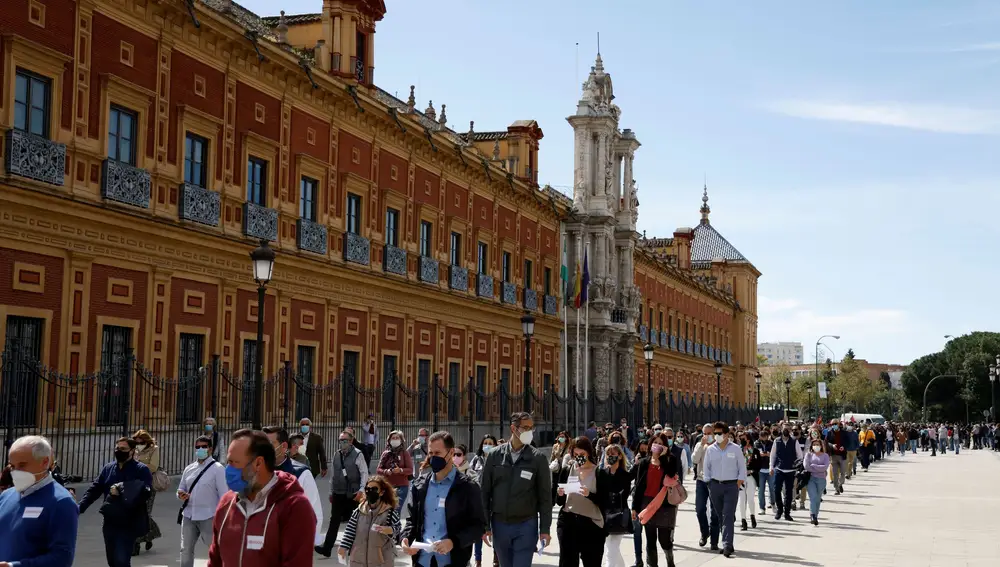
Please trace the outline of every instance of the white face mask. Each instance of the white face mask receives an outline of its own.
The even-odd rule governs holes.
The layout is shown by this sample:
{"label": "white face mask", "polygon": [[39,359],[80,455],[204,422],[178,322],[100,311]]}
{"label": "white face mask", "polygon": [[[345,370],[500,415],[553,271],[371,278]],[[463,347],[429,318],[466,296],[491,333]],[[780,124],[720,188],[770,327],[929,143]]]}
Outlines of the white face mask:
{"label": "white face mask", "polygon": [[488,454],[492,452],[492,451],[496,449],[496,446],[492,445],[483,445],[482,449],[483,449],[484,454]]}
{"label": "white face mask", "polygon": [[818,453],[819,452],[823,449],[822,448],[820,445],[814,445],[812,448],[813,451]]}
{"label": "white face mask", "polygon": [[421,443],[421,445],[425,443],[426,438],[422,436],[418,436],[417,440],[420,445]]}
{"label": "white face mask", "polygon": [[525,445],[530,445],[533,439],[533,431],[526,431],[520,433],[519,438],[520,442]]}
{"label": "white face mask", "polygon": [[296,450],[297,454],[301,455],[305,455],[306,453],[306,449],[304,446],[300,445],[296,447]]}
{"label": "white face mask", "polygon": [[721,443],[724,439],[724,435],[718,434],[714,435],[714,437],[716,443]]}
{"label": "white face mask", "polygon": [[398,448],[401,444],[401,441],[398,439],[394,439],[390,440],[390,446],[394,448]]}
{"label": "white face mask", "polygon": [[19,493],[22,493],[36,483],[35,474],[26,471],[12,470],[10,472],[12,479],[14,489]]}
{"label": "white face mask", "polygon": [[141,451],[142,451],[145,449],[146,445],[144,444],[137,444],[136,446],[136,450]]}

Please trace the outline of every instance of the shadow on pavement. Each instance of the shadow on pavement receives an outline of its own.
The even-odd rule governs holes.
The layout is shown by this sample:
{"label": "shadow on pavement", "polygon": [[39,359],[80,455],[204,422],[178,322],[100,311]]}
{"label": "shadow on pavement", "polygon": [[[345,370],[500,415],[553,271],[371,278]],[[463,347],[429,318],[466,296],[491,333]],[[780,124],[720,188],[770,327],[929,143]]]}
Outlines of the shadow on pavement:
{"label": "shadow on pavement", "polygon": [[808,567],[823,567],[823,564],[806,560],[798,556],[759,552],[741,551],[737,549],[732,558],[739,559],[746,559],[770,563],[796,565],[800,565]]}

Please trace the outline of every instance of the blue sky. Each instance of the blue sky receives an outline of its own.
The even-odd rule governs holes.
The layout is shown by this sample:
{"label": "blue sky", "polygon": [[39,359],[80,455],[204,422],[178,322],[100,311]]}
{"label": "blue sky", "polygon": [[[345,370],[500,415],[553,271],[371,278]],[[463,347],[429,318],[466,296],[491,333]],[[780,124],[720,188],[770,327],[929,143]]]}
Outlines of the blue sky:
{"label": "blue sky", "polygon": [[[843,338],[829,343],[838,359],[850,346],[861,359],[902,364],[943,347],[945,335],[995,329],[993,291],[1000,274],[995,259],[1000,207],[1000,98],[1000,3],[984,1],[693,2],[386,0],[388,11],[376,32],[376,83],[404,99],[413,83],[419,106],[446,104],[450,127],[463,132],[474,119],[477,131],[502,129],[517,119],[536,119],[545,132],[540,155],[540,182],[569,187],[572,182],[572,132],[565,118],[574,112],[580,85],[594,59],[598,31],[605,68],[612,76],[623,127],[633,128],[642,144],[634,165],[640,200],[639,230],[658,236],[697,223],[703,179],[707,176],[713,225],[763,272],[759,287],[759,339],[803,341],[809,359],[818,336],[837,333]],[[285,0],[287,13],[318,12],[322,0]],[[271,14],[271,1],[244,0],[244,5],[260,14]]]}

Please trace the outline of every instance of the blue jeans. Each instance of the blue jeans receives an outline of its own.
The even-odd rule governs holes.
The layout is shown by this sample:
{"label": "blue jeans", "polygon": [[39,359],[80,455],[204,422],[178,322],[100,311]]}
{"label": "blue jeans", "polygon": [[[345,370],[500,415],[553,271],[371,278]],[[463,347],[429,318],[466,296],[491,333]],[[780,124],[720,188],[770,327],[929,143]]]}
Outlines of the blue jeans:
{"label": "blue jeans", "polygon": [[696,485],[696,514],[699,524],[701,537],[706,538],[710,538],[711,545],[717,545],[719,540],[720,530],[719,519],[714,509],[710,519],[708,516],[708,504],[710,500],[710,493],[708,484],[703,481],[699,480]]}
{"label": "blue jeans", "polygon": [[914,440],[910,439],[909,442],[912,453],[915,454],[917,453],[918,440]]}
{"label": "blue jeans", "polygon": [[482,549],[483,543],[481,538],[474,544],[474,557],[475,561],[480,562],[482,559]]}
{"label": "blue jeans", "polygon": [[492,527],[493,546],[501,567],[531,567],[539,536],[538,523],[537,517],[523,522],[514,524],[505,523],[495,520],[491,521]]}
{"label": "blue jeans", "polygon": [[634,565],[638,566],[643,564],[643,526],[637,517],[633,522],[633,538],[635,557],[635,561]]}
{"label": "blue jeans", "polygon": [[403,486],[395,487],[395,491],[398,499],[398,503],[397,512],[401,514],[407,498],[409,490],[409,485]]}
{"label": "blue jeans", "polygon": [[130,567],[133,547],[136,538],[133,534],[119,528],[110,527],[105,524],[102,529],[106,551],[106,557],[109,567]]}
{"label": "blue jeans", "polygon": [[823,491],[826,486],[826,481],[825,477],[819,477],[811,476],[807,486],[807,491],[809,496],[810,506],[810,512],[812,516],[818,516]]}
{"label": "blue jeans", "polygon": [[769,474],[767,470],[762,470],[759,474],[758,490],[759,508],[762,514],[766,511],[765,486],[771,502],[773,503],[775,499],[774,490],[773,477]]}

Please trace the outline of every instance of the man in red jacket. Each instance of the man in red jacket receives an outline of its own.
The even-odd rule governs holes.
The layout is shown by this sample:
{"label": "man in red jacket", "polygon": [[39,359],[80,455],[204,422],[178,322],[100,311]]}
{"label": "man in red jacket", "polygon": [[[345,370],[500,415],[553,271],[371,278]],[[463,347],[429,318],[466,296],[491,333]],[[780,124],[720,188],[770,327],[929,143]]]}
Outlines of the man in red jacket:
{"label": "man in red jacket", "polygon": [[275,450],[263,431],[244,429],[233,434],[229,447],[226,480],[230,490],[219,502],[213,522],[213,539],[209,549],[209,567],[306,567],[313,565],[313,543],[316,527],[316,519],[310,502],[294,476],[281,471],[275,471]]}

